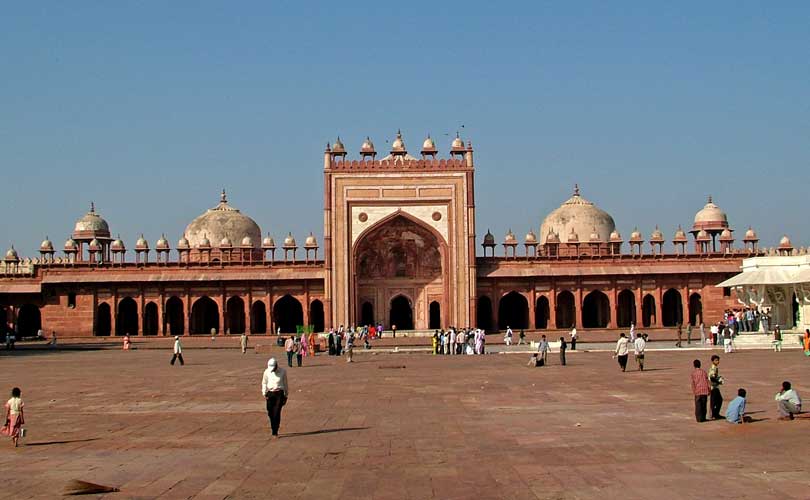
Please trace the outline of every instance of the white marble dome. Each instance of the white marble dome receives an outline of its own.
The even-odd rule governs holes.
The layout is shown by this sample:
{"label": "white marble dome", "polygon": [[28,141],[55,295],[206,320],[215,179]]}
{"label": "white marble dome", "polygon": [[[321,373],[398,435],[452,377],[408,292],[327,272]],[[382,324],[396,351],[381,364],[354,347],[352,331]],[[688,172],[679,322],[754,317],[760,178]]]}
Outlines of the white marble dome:
{"label": "white marble dome", "polygon": [[237,209],[229,205],[223,189],[220,202],[216,207],[209,209],[204,213],[193,220],[185,229],[184,236],[192,247],[206,246],[204,240],[210,245],[210,241],[220,242],[226,238],[241,242],[246,237],[250,237],[252,243],[261,241],[261,230],[254,220],[243,214]]}
{"label": "white marble dome", "polygon": [[608,241],[611,234],[615,229],[615,222],[611,216],[580,195],[578,186],[576,186],[573,196],[566,201],[558,208],[551,212],[543,221],[541,227],[541,234],[547,235],[552,231],[566,239],[564,243],[572,233],[576,235],[582,234],[587,235],[593,232],[597,233],[602,241]]}

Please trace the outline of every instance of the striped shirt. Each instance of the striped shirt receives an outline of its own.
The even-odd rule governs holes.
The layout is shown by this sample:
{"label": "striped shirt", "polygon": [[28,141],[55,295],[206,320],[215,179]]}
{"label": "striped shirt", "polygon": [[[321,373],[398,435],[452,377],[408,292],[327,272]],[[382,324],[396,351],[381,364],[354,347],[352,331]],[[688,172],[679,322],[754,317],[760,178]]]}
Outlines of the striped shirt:
{"label": "striped shirt", "polygon": [[691,374],[691,382],[693,393],[696,396],[708,395],[710,391],[708,380],[708,376],[705,370],[699,368],[695,368]]}

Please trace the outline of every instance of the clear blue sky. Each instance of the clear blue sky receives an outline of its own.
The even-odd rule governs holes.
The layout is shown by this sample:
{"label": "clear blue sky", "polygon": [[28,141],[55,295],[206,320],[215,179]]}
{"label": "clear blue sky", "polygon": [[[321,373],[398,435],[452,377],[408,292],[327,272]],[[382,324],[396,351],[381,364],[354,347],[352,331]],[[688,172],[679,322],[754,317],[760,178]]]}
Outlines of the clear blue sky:
{"label": "clear blue sky", "polygon": [[339,134],[354,156],[366,134],[382,149],[400,127],[412,152],[430,132],[446,155],[451,134],[461,127],[476,149],[478,235],[491,228],[499,240],[510,227],[521,237],[568,197],[577,181],[584,195],[612,214],[626,239],[635,225],[647,236],[658,223],[669,239],[679,223],[687,227],[710,193],[727,212],[739,238],[750,223],[767,245],[775,245],[784,232],[798,245],[810,244],[808,217],[810,94],[810,2],[503,2],[332,2],[322,5],[297,2],[6,2],[0,12],[0,201],[0,242],[32,257],[46,234],[60,250],[76,219],[86,212],[91,201],[131,248],[142,231],[152,243],[164,232],[174,244],[190,219],[217,203],[220,189],[227,188],[231,202],[279,239],[290,230],[301,240],[310,231],[322,235],[322,150]]}

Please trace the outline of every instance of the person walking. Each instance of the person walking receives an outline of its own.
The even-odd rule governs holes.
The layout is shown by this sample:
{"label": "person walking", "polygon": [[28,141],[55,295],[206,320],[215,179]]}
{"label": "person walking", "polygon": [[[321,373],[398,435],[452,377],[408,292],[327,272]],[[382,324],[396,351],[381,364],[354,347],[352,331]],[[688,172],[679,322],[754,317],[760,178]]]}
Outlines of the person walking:
{"label": "person walking", "polygon": [[298,339],[297,337],[295,344],[294,349],[296,356],[297,366],[300,367],[302,366],[303,357],[306,355],[307,346],[306,341],[304,334],[302,334]]}
{"label": "person walking", "polygon": [[806,329],[804,333],[803,341],[804,353],[806,356],[810,356],[810,329]]}
{"label": "person walking", "polygon": [[616,345],[614,352],[614,358],[617,358],[619,366],[623,372],[626,371],[627,362],[629,353],[628,344],[628,340],[624,333],[621,333]]}
{"label": "person walking", "polygon": [[703,322],[704,321],[701,321],[699,327],[700,329],[701,345],[705,345],[706,341],[705,326]]}
{"label": "person walking", "polygon": [[795,414],[801,413],[801,400],[797,392],[792,389],[791,382],[787,381],[783,381],[781,391],[775,395],[775,400],[777,403],[777,410],[780,416],[778,420],[793,420]]}
{"label": "person walking", "polygon": [[526,344],[525,339],[525,334],[524,329],[521,329],[519,333],[519,336],[518,345],[524,345]]}
{"label": "person walking", "polygon": [[330,328],[327,339],[328,349],[328,355],[333,356],[335,353],[335,336],[334,329]]}
{"label": "person walking", "polygon": [[724,353],[732,353],[733,348],[732,345],[732,336],[731,327],[727,324],[723,329],[723,337]]}
{"label": "person walking", "polygon": [[457,340],[457,336],[454,328],[451,326],[448,331],[449,341],[449,354],[453,355],[457,354],[456,347]]}
{"label": "person walking", "polygon": [[688,322],[686,331],[687,335],[687,344],[689,345],[691,344],[692,334],[693,328],[691,323],[689,323]]}
{"label": "person walking", "polygon": [[571,338],[571,350],[576,350],[577,332],[576,326],[571,330],[570,334]]}
{"label": "person walking", "polygon": [[548,363],[548,359],[547,358],[550,347],[545,335],[542,335],[541,340],[538,345],[538,351],[542,360],[544,365]]}
{"label": "person walking", "polygon": [[18,447],[20,437],[24,434],[22,427],[24,424],[24,403],[21,398],[21,391],[18,387],[14,387],[11,392],[11,396],[5,405],[6,412],[4,421],[5,423],[0,432],[2,434],[11,437],[14,446]]}
{"label": "person walking", "polygon": [[701,423],[706,421],[707,405],[707,399],[710,391],[708,382],[709,380],[706,371],[702,369],[700,360],[693,360],[693,370],[690,376],[692,390],[695,401],[695,417],[697,422]]}
{"label": "person walking", "polygon": [[677,327],[677,341],[675,345],[676,347],[681,348],[682,346],[682,332],[683,334],[682,328],[682,324],[678,322]]}
{"label": "person walking", "polygon": [[638,336],[633,343],[634,349],[635,359],[638,365],[639,372],[644,370],[645,351],[646,349],[646,342],[642,336]]}
{"label": "person walking", "polygon": [[634,342],[636,337],[635,334],[635,327],[634,322],[631,322],[630,327],[629,333],[629,337],[631,342]]}
{"label": "person walking", "polygon": [[266,401],[266,408],[270,422],[272,435],[274,439],[278,439],[278,433],[281,421],[281,410],[287,401],[289,389],[286,370],[278,366],[275,358],[269,358],[266,369],[263,373],[261,385],[262,394]]}
{"label": "person walking", "polygon": [[311,332],[308,337],[308,343],[309,347],[308,352],[309,355],[314,357],[316,354],[316,340],[315,342],[316,337],[314,332]]}
{"label": "person walking", "polygon": [[173,352],[173,356],[170,362],[171,365],[174,365],[175,360],[179,360],[181,366],[185,365],[184,364],[184,360],[182,354],[182,348],[179,336],[174,336]]}
{"label": "person walking", "polygon": [[773,346],[774,352],[781,352],[782,348],[782,336],[781,329],[777,326],[774,330],[774,335]]}
{"label": "person walking", "polygon": [[123,339],[123,344],[122,349],[125,350],[130,350],[131,346],[131,340],[129,334],[125,334],[125,335]]}
{"label": "person walking", "polygon": [[347,335],[345,352],[346,354],[347,363],[353,363],[353,350],[355,338],[354,333],[350,332]]}
{"label": "person walking", "polygon": [[292,335],[285,340],[284,347],[287,357],[288,367],[293,367],[293,360],[295,344]]}
{"label": "person walking", "polygon": [[339,357],[342,355],[343,347],[343,342],[344,330],[341,324],[341,326],[336,333],[335,340],[335,355]]}
{"label": "person walking", "polygon": [[567,345],[565,340],[563,336],[561,336],[560,339],[560,350],[559,352],[560,356],[560,360],[561,366],[565,366],[566,364],[566,353]]}
{"label": "person walking", "polygon": [[720,412],[722,407],[723,399],[720,388],[724,381],[719,372],[719,367],[720,359],[719,355],[711,355],[711,365],[708,375],[711,384],[710,397],[710,406],[712,419],[718,419],[722,418]]}
{"label": "person walking", "polygon": [[247,349],[248,342],[248,338],[246,334],[242,333],[240,337],[240,345],[242,354],[245,354]]}
{"label": "person walking", "polygon": [[505,334],[504,341],[506,346],[511,346],[512,344],[513,332],[510,326],[507,326],[506,332]]}
{"label": "person walking", "polygon": [[437,328],[433,333],[432,338],[432,352],[433,356],[438,354],[439,342],[439,332]]}

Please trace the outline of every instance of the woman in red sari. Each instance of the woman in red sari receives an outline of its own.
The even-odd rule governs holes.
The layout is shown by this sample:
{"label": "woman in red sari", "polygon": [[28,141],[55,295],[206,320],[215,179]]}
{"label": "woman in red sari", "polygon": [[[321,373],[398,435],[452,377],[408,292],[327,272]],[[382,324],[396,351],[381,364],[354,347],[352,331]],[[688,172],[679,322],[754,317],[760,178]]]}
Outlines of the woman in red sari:
{"label": "woman in red sari", "polygon": [[24,425],[24,414],[23,412],[24,404],[21,398],[21,390],[16,387],[12,389],[11,398],[5,403],[6,412],[5,425],[0,430],[0,434],[6,435],[11,437],[16,448],[21,434],[22,425]]}

